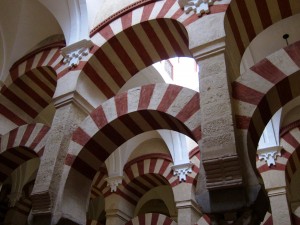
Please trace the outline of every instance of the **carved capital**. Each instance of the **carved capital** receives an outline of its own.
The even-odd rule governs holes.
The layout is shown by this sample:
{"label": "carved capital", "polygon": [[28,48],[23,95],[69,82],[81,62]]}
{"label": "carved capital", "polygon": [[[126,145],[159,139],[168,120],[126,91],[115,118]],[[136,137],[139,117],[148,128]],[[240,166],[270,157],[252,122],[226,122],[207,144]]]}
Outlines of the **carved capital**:
{"label": "carved capital", "polygon": [[209,7],[214,4],[215,1],[218,1],[216,0],[178,0],[178,2],[181,8],[183,8],[185,13],[187,14],[193,11],[199,16],[200,16],[203,14],[211,13]]}
{"label": "carved capital", "polygon": [[93,45],[93,41],[84,39],[80,41],[72,44],[61,49],[61,53],[64,58],[63,61],[63,63],[68,64],[68,65],[70,69],[74,67],[78,66],[79,62],[83,57],[88,55],[89,54],[89,50]]}
{"label": "carved capital", "polygon": [[185,181],[186,181],[186,177],[188,173],[192,173],[192,168],[193,164],[191,163],[184,163],[186,164],[181,164],[172,166],[174,176],[178,176],[180,182]]}
{"label": "carved capital", "polygon": [[110,186],[111,190],[111,192],[116,192],[117,188],[119,184],[123,184],[122,183],[123,176],[116,176],[112,177],[108,177],[105,179],[107,182],[107,186]]}
{"label": "carved capital", "polygon": [[257,153],[260,160],[265,160],[269,167],[272,165],[276,165],[275,159],[276,161],[277,157],[277,156],[281,156],[281,151],[282,147],[280,146],[274,146],[269,148],[259,149]]}

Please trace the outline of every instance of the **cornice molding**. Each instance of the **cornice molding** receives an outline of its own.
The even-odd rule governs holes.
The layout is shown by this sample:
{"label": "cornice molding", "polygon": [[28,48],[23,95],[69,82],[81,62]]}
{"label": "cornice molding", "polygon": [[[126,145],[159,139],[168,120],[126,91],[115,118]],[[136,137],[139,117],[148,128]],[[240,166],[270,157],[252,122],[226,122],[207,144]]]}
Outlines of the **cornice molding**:
{"label": "cornice molding", "polygon": [[104,179],[107,181],[107,186],[109,186],[111,190],[111,192],[115,192],[117,191],[117,187],[121,184],[122,184],[123,176],[111,176],[113,177],[108,177]]}
{"label": "cornice molding", "polygon": [[111,16],[100,23],[94,28],[90,31],[90,37],[94,36],[97,33],[105,27],[115,20],[132,11],[143,6],[158,1],[162,1],[160,0],[140,0],[126,7],[112,15]]}
{"label": "cornice molding", "polygon": [[176,202],[176,208],[179,209],[184,209],[191,208],[198,212],[198,213],[202,214],[201,210],[198,204],[192,199],[190,200],[185,200]]}
{"label": "cornice molding", "polygon": [[67,93],[58,97],[57,97],[53,100],[55,108],[59,108],[71,103],[73,103],[86,113],[89,114],[95,109],[89,102],[76,91],[72,91],[72,92]]}
{"label": "cornice molding", "polygon": [[217,55],[224,53],[225,51],[226,44],[225,43],[225,37],[220,37],[222,38],[217,39],[203,45],[191,49],[192,54],[196,61],[200,61],[214,56]]}

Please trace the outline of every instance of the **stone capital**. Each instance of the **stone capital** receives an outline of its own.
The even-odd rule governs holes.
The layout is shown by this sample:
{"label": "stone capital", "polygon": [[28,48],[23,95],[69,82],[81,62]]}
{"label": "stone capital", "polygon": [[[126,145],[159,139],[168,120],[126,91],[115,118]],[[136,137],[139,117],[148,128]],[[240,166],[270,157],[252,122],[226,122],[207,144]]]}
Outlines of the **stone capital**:
{"label": "stone capital", "polygon": [[84,39],[80,41],[72,44],[61,49],[61,53],[64,58],[63,61],[63,63],[68,64],[68,66],[70,69],[74,67],[78,66],[80,59],[81,61],[83,57],[88,55],[89,54],[89,50],[93,45],[93,41]]}
{"label": "stone capital", "polygon": [[173,175],[175,176],[177,175],[179,179],[180,182],[185,181],[186,181],[186,177],[188,173],[192,173],[192,168],[193,164],[191,163],[186,163],[184,164],[180,164],[172,166],[173,171]]}
{"label": "stone capital", "polygon": [[276,161],[277,157],[277,156],[281,156],[281,152],[280,152],[282,148],[281,146],[272,146],[274,147],[270,147],[262,149],[258,149],[257,153],[260,160],[265,160],[269,167],[272,165],[276,165],[275,159]]}
{"label": "stone capital", "polygon": [[199,16],[200,16],[203,14],[211,13],[209,7],[214,4],[215,1],[218,1],[216,0],[178,0],[178,2],[181,8],[183,8],[185,13],[187,14],[193,11]]}
{"label": "stone capital", "polygon": [[271,197],[283,195],[286,195],[287,194],[286,187],[278,187],[276,188],[272,188],[267,190],[268,196]]}
{"label": "stone capital", "polygon": [[107,209],[105,210],[106,212],[106,216],[107,218],[116,217],[125,222],[129,221],[132,218],[128,215],[126,215],[128,214],[118,209]]}
{"label": "stone capital", "polygon": [[111,177],[107,177],[105,180],[107,181],[107,186],[110,186],[111,190],[111,192],[116,192],[117,190],[118,185],[121,184],[122,184],[123,176],[115,176]]}
{"label": "stone capital", "polygon": [[199,206],[195,201],[191,200],[186,200],[184,201],[180,201],[176,202],[176,208],[179,209],[187,208],[191,208],[200,213],[201,213],[201,210]]}
{"label": "stone capital", "polygon": [[84,97],[83,97],[76,91],[72,91],[54,98],[54,100],[53,100],[55,108],[59,108],[69,104],[72,103],[73,103],[86,113],[88,114],[95,109],[94,108]]}
{"label": "stone capital", "polygon": [[200,61],[204,60],[217,55],[222,54],[225,52],[225,37],[223,37],[207,43],[200,46],[198,46],[192,49],[191,50],[192,53],[194,58],[197,62]]}

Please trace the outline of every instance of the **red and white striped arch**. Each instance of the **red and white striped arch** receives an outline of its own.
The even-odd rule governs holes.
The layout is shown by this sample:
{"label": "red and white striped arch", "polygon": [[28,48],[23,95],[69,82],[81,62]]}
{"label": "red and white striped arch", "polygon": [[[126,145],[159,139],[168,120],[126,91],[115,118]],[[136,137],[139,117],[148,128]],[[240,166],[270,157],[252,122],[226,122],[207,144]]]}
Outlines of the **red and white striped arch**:
{"label": "red and white striped arch", "polygon": [[[191,181],[196,188],[197,182],[197,176],[200,170],[200,151],[199,146],[197,146],[189,152],[189,158],[191,162],[192,164],[193,162],[192,173],[193,174],[188,174],[187,179],[193,178],[193,180]],[[191,182],[189,181],[187,180],[187,182]]]}
{"label": "red and white striped arch", "polygon": [[134,205],[136,205],[140,198],[148,191],[155,187],[162,185],[170,185],[175,184],[177,178],[173,176],[171,168],[173,164],[170,155],[161,153],[156,153],[158,154],[145,155],[137,158],[127,163],[124,167],[124,178],[121,186],[118,186],[117,194],[121,195],[126,200]]}
{"label": "red and white striped arch", "polygon": [[[166,1],[156,0],[140,0],[113,15],[105,21],[96,26],[91,32],[92,38],[99,33],[102,37],[98,40],[104,39],[103,38],[107,40],[107,33],[110,33],[114,35],[130,27],[142,22],[149,20],[161,18],[165,18],[172,19],[176,20],[186,26],[194,22],[200,18],[194,13],[185,14],[182,8],[180,8],[177,0],[170,0]],[[228,5],[221,2],[210,7],[210,14],[213,14],[223,12],[227,9]],[[113,24],[118,24],[118,26],[114,26]]]}
{"label": "red and white striped arch", "polygon": [[[153,154],[149,155],[144,155],[133,160],[127,163],[124,168],[124,177],[121,185],[119,185],[117,193],[121,195],[131,203],[136,204],[139,199],[144,193],[152,188],[161,184],[165,186],[165,182],[158,182],[162,180],[156,176],[151,174],[156,174],[160,175],[165,178],[168,182],[167,184],[173,187],[180,183],[177,176],[174,176],[172,168],[173,164],[172,160],[170,156],[166,154]],[[92,199],[102,195],[106,196],[110,194],[110,189],[107,185],[106,178],[108,177],[107,172],[103,170],[99,170],[96,174],[94,178],[92,183],[91,196]],[[193,183],[194,186],[196,186],[196,177],[199,170],[199,157],[200,153],[199,148],[192,152],[194,153],[191,156],[194,165],[192,169],[192,173],[188,173],[186,178],[186,183]],[[139,182],[131,182],[136,179]],[[142,190],[142,194],[138,191],[136,190]]]}
{"label": "red and white striped arch", "polygon": [[233,106],[235,112],[236,126],[243,136],[245,141],[249,137],[248,144],[244,143],[244,147],[248,146],[250,153],[252,160],[255,160],[256,148],[260,137],[266,125],[276,111],[294,98],[300,95],[300,90],[298,85],[300,81],[299,71],[300,67],[300,42],[297,42],[289,46],[274,53],[252,67],[244,74],[232,83]]}
{"label": "red and white striped arch", "polygon": [[245,0],[241,1],[237,0],[232,0],[226,12],[225,21],[226,40],[229,44],[230,48],[227,52],[230,56],[230,60],[233,62],[234,70],[239,71],[241,59],[246,49],[254,38],[261,32],[268,27],[277,22],[283,19],[296,14],[300,12],[300,2],[295,0]]}
{"label": "red and white striped arch", "polygon": [[140,176],[135,178],[127,184],[122,184],[125,186],[122,186],[118,187],[117,194],[121,196],[133,205],[136,205],[142,196],[152,189],[163,185],[169,185],[168,181],[161,175],[159,174],[151,173],[147,173],[149,174],[144,174]]}
{"label": "red and white striped arch", "polygon": [[[145,155],[137,158],[127,163],[124,167],[124,177],[122,181],[122,185],[119,185],[116,193],[120,195],[127,200],[133,204],[136,204],[138,201],[146,192],[154,187],[161,185],[168,185],[175,186],[178,184],[177,179],[173,174],[172,169],[173,164],[170,156],[166,154],[162,154],[156,153],[157,154]],[[101,193],[105,196],[111,194],[110,188],[107,188],[105,178],[108,176],[98,171],[93,181],[94,187],[92,187],[94,197],[98,197]],[[190,181],[194,179],[192,178],[187,180]]]}
{"label": "red and white striped arch", "polygon": [[59,51],[63,44],[57,44],[59,45],[50,46],[34,52],[24,57],[14,64],[10,70],[10,73],[7,79],[5,80],[4,85],[1,89],[0,94],[0,115],[19,126],[28,123],[32,122],[35,117],[52,101],[52,97],[55,91],[57,79],[57,75],[64,70],[61,62],[62,58]]}
{"label": "red and white striped arch", "polygon": [[281,144],[285,150],[285,154],[282,156],[286,158],[286,161],[284,165],[286,180],[288,184],[290,183],[292,178],[295,173],[300,167],[300,127],[297,127],[292,129],[281,137]]}
{"label": "red and white striped arch", "polygon": [[110,189],[107,184],[106,178],[108,177],[107,172],[107,170],[101,168],[96,174],[94,178],[93,179],[91,191],[90,195],[90,199],[93,199],[98,197],[99,196],[104,195],[102,194],[107,193],[111,190]]}
{"label": "red and white striped arch", "polygon": [[88,178],[92,180],[99,167],[114,150],[131,138],[143,132],[160,129],[168,129],[180,132],[189,136],[197,142],[201,139],[201,134],[199,120],[199,93],[189,89],[174,85],[168,84],[152,84],[129,90],[110,99],[96,109],[83,121],[81,125],[73,134],[69,149],[69,152],[65,164],[78,171]]}
{"label": "red and white striped arch", "polygon": [[[107,99],[113,97],[126,82],[139,71],[159,61],[177,56],[182,56],[191,57],[192,55],[189,50],[189,46],[188,34],[184,26],[186,26],[200,18],[192,13],[186,15],[180,7],[176,0],[169,0],[167,1],[140,1],[140,3],[134,3],[133,6],[118,12],[119,16],[112,16],[113,19],[109,19],[94,29],[93,33],[92,40],[95,45],[91,52],[91,56],[87,62],[82,62],[77,69],[82,69],[82,73],[98,91],[102,97]],[[211,7],[211,13],[217,13],[226,11],[227,5],[217,5]]]}
{"label": "red and white striped arch", "polygon": [[146,213],[148,214],[143,214],[136,217],[126,223],[125,225],[163,225],[177,225],[177,223],[170,218],[162,214],[154,213]]}
{"label": "red and white striped arch", "polygon": [[[94,89],[99,91],[103,98],[110,98],[117,94],[121,87],[133,76],[143,69],[159,61],[177,56],[183,56],[192,57],[188,48],[188,37],[184,27],[175,20],[165,19],[157,19],[155,20],[145,21],[127,29],[115,35],[113,32],[109,33],[106,30],[102,31],[107,36],[103,45],[96,50],[93,49],[94,53],[87,63],[83,66],[81,74],[88,77],[90,81],[90,85],[94,86]],[[112,27],[119,27],[113,21]]]}
{"label": "red and white striped arch", "polygon": [[0,181],[4,181],[16,168],[24,162],[33,158],[42,156],[47,138],[47,134],[50,128],[42,124],[28,124],[17,128],[4,135],[1,137],[0,160],[0,165],[1,169],[0,174]]}
{"label": "red and white striped arch", "polygon": [[[9,76],[4,83],[6,87],[10,86],[16,79],[29,72],[34,69],[41,67],[49,67],[53,69],[58,75],[64,67],[62,63],[62,57],[60,52],[61,48],[65,46],[65,44],[63,43],[56,43],[48,46],[45,46],[30,53],[19,60],[11,67]],[[51,78],[54,79],[54,77]]]}

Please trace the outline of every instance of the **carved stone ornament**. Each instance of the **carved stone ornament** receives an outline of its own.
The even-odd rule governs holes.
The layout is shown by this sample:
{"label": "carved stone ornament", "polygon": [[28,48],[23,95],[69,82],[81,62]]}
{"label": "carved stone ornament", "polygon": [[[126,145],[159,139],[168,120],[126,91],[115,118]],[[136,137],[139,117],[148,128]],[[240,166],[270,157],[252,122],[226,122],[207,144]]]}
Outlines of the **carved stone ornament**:
{"label": "carved stone ornament", "polygon": [[186,177],[188,173],[192,173],[192,168],[193,164],[191,163],[184,163],[186,164],[181,164],[172,166],[173,171],[173,175],[175,176],[177,175],[179,179],[180,182],[185,181],[186,181]]}
{"label": "carved stone ornament", "polygon": [[111,192],[116,192],[117,188],[119,184],[123,184],[122,183],[123,176],[115,176],[111,177],[107,177],[105,180],[107,181],[107,186],[110,186],[111,190]]}
{"label": "carved stone ornament", "polygon": [[257,153],[260,160],[265,160],[270,168],[271,165],[276,165],[275,159],[276,161],[277,156],[281,156],[281,147],[279,146],[276,146],[272,147],[263,149],[259,149]]}
{"label": "carved stone ornament", "polygon": [[84,39],[80,41],[72,44],[61,49],[61,53],[64,58],[63,61],[63,63],[68,64],[68,66],[70,69],[74,67],[78,66],[79,62],[83,57],[88,55],[89,54],[89,50],[93,45],[93,41]]}
{"label": "carved stone ornament", "polygon": [[187,14],[192,11],[193,11],[199,16],[206,13],[210,13],[209,6],[213,5],[216,0],[178,0],[178,2],[181,8],[183,8],[185,13]]}

